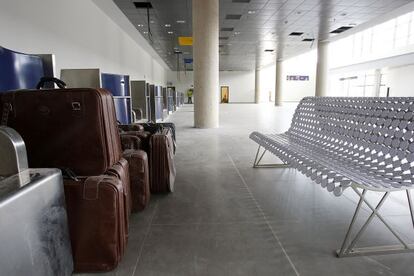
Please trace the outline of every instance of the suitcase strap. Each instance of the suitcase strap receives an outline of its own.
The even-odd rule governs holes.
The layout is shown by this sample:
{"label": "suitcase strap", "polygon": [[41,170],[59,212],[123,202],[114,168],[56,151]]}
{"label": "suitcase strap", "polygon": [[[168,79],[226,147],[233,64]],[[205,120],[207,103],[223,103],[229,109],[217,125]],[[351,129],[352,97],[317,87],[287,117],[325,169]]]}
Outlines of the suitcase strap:
{"label": "suitcase strap", "polygon": [[104,180],[106,176],[105,175],[102,175],[98,176],[94,176],[86,178],[85,183],[84,181],[83,198],[85,200],[90,200],[88,201],[98,200],[99,198],[99,187],[100,183]]}
{"label": "suitcase strap", "polygon": [[7,126],[8,119],[9,115],[12,110],[12,105],[13,104],[5,102],[7,103],[4,103],[3,108],[2,117],[0,125],[5,126]]}

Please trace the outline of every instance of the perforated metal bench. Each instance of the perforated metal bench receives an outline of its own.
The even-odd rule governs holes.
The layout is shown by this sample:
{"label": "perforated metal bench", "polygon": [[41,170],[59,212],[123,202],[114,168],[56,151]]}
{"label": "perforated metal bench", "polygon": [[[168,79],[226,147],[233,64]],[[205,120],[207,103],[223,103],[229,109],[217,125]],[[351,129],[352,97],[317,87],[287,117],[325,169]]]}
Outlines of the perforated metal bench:
{"label": "perforated metal bench", "polygon": [[[340,257],[373,254],[397,253],[414,250],[414,245],[409,244],[390,225],[379,212],[391,192],[400,191],[405,191],[413,225],[414,227],[414,212],[410,192],[414,183],[414,98],[370,98],[306,97],[299,104],[296,110],[289,130],[282,134],[265,134],[254,132],[250,134],[250,138],[259,144],[253,167],[257,168],[290,167],[295,168],[337,196],[341,196],[345,189],[349,188],[356,192],[360,199],[341,247],[336,253]],[[402,245],[355,248],[356,244],[374,217],[378,217]],[[364,224],[351,240],[351,234],[360,211],[364,203],[372,212]],[[263,157],[267,151],[275,155],[284,163],[278,164],[261,164]],[[368,191],[373,191],[383,193],[382,198],[375,206],[368,201],[366,196]]]}

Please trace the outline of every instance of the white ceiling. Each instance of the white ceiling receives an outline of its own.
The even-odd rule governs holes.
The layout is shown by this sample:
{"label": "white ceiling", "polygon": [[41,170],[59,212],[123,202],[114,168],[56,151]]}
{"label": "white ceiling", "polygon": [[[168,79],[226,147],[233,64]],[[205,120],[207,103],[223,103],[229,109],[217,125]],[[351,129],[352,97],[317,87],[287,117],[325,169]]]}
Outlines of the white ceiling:
{"label": "white ceiling", "polygon": [[[328,39],[336,35],[330,32],[342,26],[356,26],[382,16],[414,0],[251,0],[246,3],[236,3],[241,0],[220,0],[220,28],[233,28],[233,31],[220,31],[220,70],[251,70],[258,66],[262,66],[274,62],[276,52],[283,59],[297,55],[313,47],[315,41],[303,41],[303,39]],[[184,70],[184,63],[183,58],[192,58],[192,47],[178,45],[178,36],[191,36],[191,0],[150,0],[153,8],[149,10],[150,25],[150,34],[148,29],[147,9],[136,9],[134,2],[146,2],[146,0],[113,0],[116,4],[133,24],[150,43],[172,70]],[[239,20],[225,19],[229,14],[241,15]],[[299,32],[304,34],[297,36],[289,36],[293,32]],[[274,53],[265,52],[266,49],[276,49]],[[178,55],[174,53],[175,49],[183,53]],[[191,70],[192,66],[188,64],[187,69]],[[176,23],[180,20],[186,23]],[[179,63],[177,68],[177,55]]]}

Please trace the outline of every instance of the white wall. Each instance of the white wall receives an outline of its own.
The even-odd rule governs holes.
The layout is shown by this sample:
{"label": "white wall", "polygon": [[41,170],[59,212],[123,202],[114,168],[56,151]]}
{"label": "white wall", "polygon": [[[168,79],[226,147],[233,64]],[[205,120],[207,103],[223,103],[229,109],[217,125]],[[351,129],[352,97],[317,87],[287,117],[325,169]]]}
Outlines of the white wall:
{"label": "white wall", "polygon": [[[313,50],[292,58],[283,61],[282,93],[282,101],[289,102],[299,102],[303,97],[310,96],[314,96],[315,92],[316,61],[317,57],[317,52]],[[224,86],[228,85],[230,88],[230,102],[237,103],[235,102],[254,103],[255,87],[255,70],[251,71],[220,71],[220,86]],[[268,102],[270,92],[272,96],[272,101],[274,101],[275,81],[275,65],[262,67],[260,71],[261,77],[261,87],[264,102]],[[180,72],[177,79],[177,72],[170,72],[168,75],[168,81],[174,85],[178,91],[183,92],[187,91],[193,84],[193,72]],[[286,81],[288,75],[305,75],[309,76],[309,81]]]}
{"label": "white wall", "polygon": [[172,85],[176,87],[176,91],[186,93],[187,90],[194,84],[193,77],[193,71],[189,71],[187,72],[181,71],[177,73],[177,71],[170,71],[168,74],[167,78],[168,82],[172,83]]}
{"label": "white wall", "polygon": [[20,0],[0,0],[0,28],[1,46],[14,50],[27,53],[43,53],[48,54],[52,53],[56,55],[56,64],[58,76],[61,68],[99,68],[104,72],[112,73],[129,74],[132,79],[143,79],[159,84],[166,84],[168,68],[149,46],[139,33],[111,0],[72,0],[68,1],[62,0],[38,0],[34,1]]}
{"label": "white wall", "polygon": [[[272,66],[267,66],[260,69],[260,78],[261,96],[262,94],[261,100],[264,102],[274,101],[275,95],[275,77],[276,79],[275,65],[270,65]],[[269,93],[271,97],[269,100]]]}
{"label": "white wall", "polygon": [[[229,86],[230,95],[229,102],[238,103],[243,103],[247,102],[250,103],[254,102],[255,84],[255,78],[254,71],[220,71],[219,75],[220,81],[220,86]],[[168,72],[168,82],[170,82],[175,86],[177,91],[186,92],[193,84],[193,71],[185,72],[182,71],[177,74],[177,72]],[[218,86],[217,92],[219,95],[220,91]],[[195,94],[197,93],[195,90]]]}
{"label": "white wall", "polygon": [[229,86],[229,103],[254,103],[255,87],[255,71],[220,71],[220,86]]}
{"label": "white wall", "polygon": [[386,86],[390,87],[390,96],[407,96],[414,97],[414,65],[409,65],[407,66],[398,67],[394,68],[391,68],[385,71],[385,80]]}
{"label": "white wall", "polygon": [[[303,97],[315,95],[315,86],[317,54],[318,53],[314,50],[308,52],[292,58],[283,61],[282,92],[282,102],[296,102],[300,101]],[[309,76],[309,81],[288,81],[287,78],[288,75],[296,75]]]}

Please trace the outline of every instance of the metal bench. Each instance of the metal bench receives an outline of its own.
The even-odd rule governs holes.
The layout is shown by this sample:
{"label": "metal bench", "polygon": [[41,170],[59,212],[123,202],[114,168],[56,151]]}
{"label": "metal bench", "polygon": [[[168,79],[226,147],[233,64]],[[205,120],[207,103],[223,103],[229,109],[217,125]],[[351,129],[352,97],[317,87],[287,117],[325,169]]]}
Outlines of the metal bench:
{"label": "metal bench", "polygon": [[[299,104],[296,110],[289,130],[282,134],[265,134],[254,132],[250,134],[250,138],[259,144],[253,167],[291,167],[295,168],[337,196],[341,195],[345,189],[350,188],[359,196],[359,201],[344,240],[341,247],[337,252],[338,257],[374,254],[383,254],[404,252],[414,250],[414,245],[409,244],[390,225],[379,212],[391,192],[400,191],[405,191],[413,225],[414,227],[414,212],[410,192],[414,183],[414,98],[385,98],[305,97]],[[380,246],[360,248],[355,248],[356,243],[375,216],[391,231],[401,244],[390,246]],[[372,212],[364,224],[351,240],[351,235],[360,210],[364,203]],[[261,164],[263,157],[267,152],[274,153],[284,164]],[[375,205],[366,200],[368,191],[383,193],[381,200]]]}

